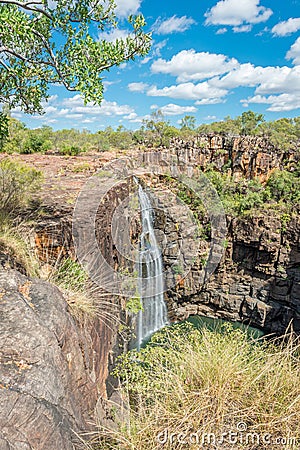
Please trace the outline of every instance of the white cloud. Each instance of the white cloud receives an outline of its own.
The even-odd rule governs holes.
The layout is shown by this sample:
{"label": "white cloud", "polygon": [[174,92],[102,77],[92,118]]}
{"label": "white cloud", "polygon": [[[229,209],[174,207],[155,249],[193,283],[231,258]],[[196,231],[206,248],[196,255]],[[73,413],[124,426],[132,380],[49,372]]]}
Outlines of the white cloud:
{"label": "white cloud", "polygon": [[129,91],[134,92],[140,92],[142,93],[146,91],[146,89],[150,86],[146,83],[140,82],[131,82],[133,83],[129,83],[128,86]]}
{"label": "white cloud", "polygon": [[104,40],[110,42],[114,42],[117,40],[125,40],[130,34],[127,30],[117,29],[114,28],[108,32],[103,32],[99,33],[99,40]]}
{"label": "white cloud", "polygon": [[237,26],[233,27],[233,32],[236,33],[250,32],[252,29],[252,25],[240,25],[242,26]]}
{"label": "white cloud", "polygon": [[162,88],[163,89],[159,89],[155,86],[152,86],[147,92],[147,96],[167,97],[179,99],[193,100],[204,101],[211,103],[213,101],[216,103],[222,101],[222,97],[226,95],[228,91],[226,90],[210,86],[207,82],[196,84],[189,82]]}
{"label": "white cloud", "polygon": [[135,14],[137,13],[140,6],[142,0],[115,0],[116,5],[116,9],[115,11],[117,16],[120,17],[126,17],[131,14]]}
{"label": "white cloud", "polygon": [[183,32],[190,28],[192,25],[196,23],[195,20],[186,16],[178,17],[174,14],[173,16],[167,19],[163,20],[160,18],[157,19],[153,26],[153,31],[158,34],[164,34],[162,35],[170,34],[178,32]]}
{"label": "white cloud", "polygon": [[161,51],[166,45],[168,41],[169,40],[165,39],[163,40],[153,44],[152,48],[153,50],[153,56],[158,56],[158,58],[161,54]]}
{"label": "white cloud", "polygon": [[70,109],[64,108],[60,110],[57,110],[56,115],[59,116],[63,116],[67,114],[68,114],[69,110]]}
{"label": "white cloud", "polygon": [[72,119],[81,120],[83,118],[83,114],[73,113],[75,114],[67,114],[65,117],[68,119]]}
{"label": "white cloud", "polygon": [[[176,99],[195,100],[195,105],[205,105],[221,103],[226,101],[226,97],[231,90],[241,87],[254,88],[254,97],[268,100],[270,105],[269,110],[274,111],[286,111],[297,108],[298,100],[293,101],[291,96],[297,97],[300,93],[300,38],[298,38],[286,56],[294,59],[295,67],[279,66],[256,66],[250,63],[240,64],[236,59],[230,59],[225,55],[205,53],[197,53],[193,50],[186,50],[174,55],[168,62],[160,58],[152,64],[152,72],[157,73],[164,73],[177,76],[178,84],[164,87],[151,86],[145,90],[148,96],[167,97]],[[202,80],[198,84],[190,80]]]}
{"label": "white cloud", "polygon": [[44,108],[44,112],[46,113],[50,113],[50,114],[57,111],[57,108],[53,106],[49,105],[50,106],[45,106]]}
{"label": "white cloud", "polygon": [[145,57],[139,62],[142,64],[147,64],[152,58],[148,56],[149,57]]}
{"label": "white cloud", "polygon": [[136,119],[137,118],[137,114],[135,112],[131,112],[131,113],[125,116],[124,115],[124,119],[131,121]]}
{"label": "white cloud", "polygon": [[217,4],[210,9],[205,15],[207,25],[225,25],[238,26],[244,24],[254,24],[267,21],[272,14],[272,10],[263,6],[260,6],[260,0],[220,0]]}
{"label": "white cloud", "polygon": [[272,29],[272,33],[277,36],[285,36],[291,34],[300,30],[300,18],[289,18],[288,20],[280,22],[273,27]]}
{"label": "white cloud", "polygon": [[134,112],[133,108],[128,105],[120,105],[115,102],[106,101],[105,98],[100,105],[94,105],[93,103],[89,103],[85,106],[83,100],[79,94],[71,98],[65,99],[63,102],[64,106],[66,106],[70,109],[71,113],[91,115],[117,116],[131,114],[129,113]]}
{"label": "white cloud", "polygon": [[139,116],[135,115],[137,116],[131,118],[127,118],[127,121],[128,119],[130,123],[136,123],[141,124],[144,120],[148,120],[150,119],[150,115]]}
{"label": "white cloud", "polygon": [[[32,118],[43,122],[41,123],[54,123],[59,121],[61,122],[63,118],[67,120],[72,120],[72,124],[75,126],[80,126],[84,123],[93,123],[99,121],[99,117],[122,117],[132,119],[137,117],[133,107],[126,105],[121,105],[116,102],[111,102],[104,99],[100,105],[96,105],[92,103],[85,105],[81,96],[78,94],[71,97],[59,100],[57,96],[50,98],[50,104],[46,102],[44,104],[44,115],[36,115]],[[15,108],[12,112],[13,117],[22,118],[22,114],[19,108]],[[53,104],[55,101],[55,107]]]}
{"label": "white cloud", "polygon": [[291,93],[300,92],[300,65],[292,68],[286,67],[266,67],[263,72],[262,80],[258,80],[260,83],[255,92],[261,94],[286,93]]}
{"label": "white cloud", "polygon": [[209,120],[207,121],[212,120],[218,119],[217,118],[217,116],[213,115],[209,115],[205,117],[204,120]]}
{"label": "white cloud", "polygon": [[293,64],[300,64],[300,36],[291,47],[289,51],[287,52],[286,57],[287,59],[291,59],[293,60]]}
{"label": "white cloud", "polygon": [[87,118],[82,120],[82,123],[94,123],[97,119],[97,117],[90,117],[92,118]]}
{"label": "white cloud", "polygon": [[216,31],[216,34],[219,35],[224,34],[228,31],[227,28],[223,27],[225,28],[221,28]]}
{"label": "white cloud", "polygon": [[166,45],[168,41],[168,39],[165,39],[161,41],[155,43],[155,41],[152,42],[151,53],[147,57],[143,58],[144,59],[140,61],[140,64],[145,64],[149,62],[151,60],[156,57],[160,57],[161,55],[161,51]]}
{"label": "white cloud", "polygon": [[181,82],[193,80],[201,80],[225,73],[238,65],[238,61],[234,58],[230,59],[226,56],[222,54],[216,54],[205,52],[196,53],[194,49],[184,50],[174,55],[169,62],[161,58],[153,62],[151,69],[153,73],[163,73],[177,76],[177,81]]}
{"label": "white cloud", "polygon": [[204,98],[195,102],[196,105],[210,105],[214,104],[225,103],[226,101],[226,100],[220,97],[215,97],[217,98]]}
{"label": "white cloud", "polygon": [[255,66],[249,63],[241,64],[241,65],[227,73],[226,75],[220,78],[216,77],[208,81],[210,84],[219,88],[226,89],[231,89],[242,86],[249,87],[256,87],[256,93],[265,94],[288,92],[293,92],[300,89],[300,67],[298,66],[291,68],[285,66],[281,67],[266,66],[268,67]]}
{"label": "white cloud", "polygon": [[267,109],[268,111],[277,112],[290,111],[295,109],[300,108],[300,94],[295,95],[293,94],[288,94],[284,94],[267,96],[256,95],[247,99],[241,100],[241,101],[247,108],[249,103],[263,104],[267,104],[271,105]]}
{"label": "white cloud", "polygon": [[173,116],[188,113],[193,113],[197,112],[197,108],[193,106],[182,106],[171,103],[160,108],[161,112],[166,116]]}

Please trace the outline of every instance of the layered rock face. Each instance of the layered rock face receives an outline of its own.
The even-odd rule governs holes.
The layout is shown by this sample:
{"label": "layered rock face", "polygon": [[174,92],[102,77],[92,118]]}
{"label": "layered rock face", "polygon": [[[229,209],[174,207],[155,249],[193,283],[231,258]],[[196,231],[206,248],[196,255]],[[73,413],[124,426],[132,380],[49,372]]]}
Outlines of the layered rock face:
{"label": "layered rock face", "polygon": [[216,168],[224,171],[224,167],[237,179],[241,177],[252,178],[257,177],[263,182],[267,180],[273,171],[285,165],[292,167],[295,162],[299,161],[300,157],[299,152],[296,148],[291,148],[288,152],[280,151],[265,138],[259,137],[242,136],[232,137],[211,134],[213,135],[200,135],[189,141],[183,141],[177,138],[172,140],[170,147],[167,151],[175,156],[175,161],[179,164],[196,166],[202,169],[207,169],[208,165],[212,165]]}
{"label": "layered rock face", "polygon": [[[209,252],[209,242],[200,238],[198,253],[187,276],[182,269],[185,261],[191,258],[190,249],[183,241],[178,225],[182,213],[174,204],[172,214],[168,215],[168,209],[161,213],[163,206],[153,197],[153,203],[158,209],[156,224],[159,233],[162,231],[168,244],[163,247],[164,262],[167,275],[167,288],[169,284],[169,273],[173,271],[173,279],[177,279],[177,285],[165,292],[171,320],[175,321],[184,319],[193,314],[244,322],[260,328],[267,332],[284,333],[289,325],[300,333],[300,246],[299,242],[300,230],[299,211],[295,211],[284,223],[280,218],[280,214],[267,210],[263,213],[252,213],[252,217],[231,218],[227,216],[227,232],[223,242],[222,257],[213,274],[207,277],[205,261]],[[261,182],[265,182],[275,169],[287,168],[293,171],[293,166],[299,162],[299,151],[295,148],[288,152],[278,151],[267,139],[254,137],[232,137],[216,135],[201,135],[186,143],[176,138],[172,141],[170,149],[161,149],[162,165],[166,155],[183,173],[189,167],[190,173],[198,177],[200,169],[206,169],[213,166],[217,170],[227,171],[237,180],[243,177],[248,179],[259,178]],[[211,257],[212,261],[216,256],[213,250]]]}
{"label": "layered rock face", "polygon": [[[288,224],[283,226],[279,218],[266,215],[250,218],[228,218],[228,233],[224,243],[223,256],[215,271],[209,278],[205,280],[205,262],[203,256],[205,252],[205,246],[200,246],[199,255],[188,274],[180,280],[176,287],[166,293],[171,319],[175,321],[184,319],[191,315],[197,314],[205,316],[243,322],[262,329],[267,333],[273,332],[277,334],[284,333],[290,324],[296,332],[300,333],[300,222],[298,217],[292,218]],[[174,259],[169,252],[164,251],[164,260],[166,268],[174,263]],[[169,222],[164,231],[172,229],[172,237],[176,232],[176,227]]]}
{"label": "layered rock face", "polygon": [[[78,326],[69,314],[67,304],[59,290],[48,283],[38,280],[31,280],[16,271],[0,271],[1,339],[0,354],[1,358],[0,411],[0,449],[4,450],[13,448],[25,450],[37,449],[50,450],[56,449],[65,450],[73,449],[78,440],[75,434],[90,429],[90,423],[93,419],[93,412],[99,393],[97,372],[99,373],[99,354],[96,356],[91,334]],[[105,339],[101,345],[106,345]]]}

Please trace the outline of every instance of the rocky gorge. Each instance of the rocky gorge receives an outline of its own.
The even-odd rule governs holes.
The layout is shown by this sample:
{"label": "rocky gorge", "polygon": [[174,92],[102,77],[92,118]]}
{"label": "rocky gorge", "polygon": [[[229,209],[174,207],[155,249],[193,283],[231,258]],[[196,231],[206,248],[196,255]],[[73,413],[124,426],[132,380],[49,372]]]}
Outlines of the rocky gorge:
{"label": "rocky gorge", "polygon": [[[1,378],[0,393],[4,407],[1,418],[0,449],[70,449],[80,447],[84,434],[95,429],[96,415],[103,421],[111,422],[111,405],[122,403],[114,391],[114,381],[108,374],[116,356],[128,348],[128,337],[124,331],[130,324],[131,315],[126,308],[126,299],[115,295],[104,297],[101,289],[95,296],[98,312],[97,316],[74,318],[63,294],[52,284],[37,278],[29,278],[20,264],[9,257],[3,248],[1,252],[0,300],[1,308]],[[155,227],[163,245],[162,254],[166,273],[173,277],[165,296],[170,320],[176,322],[197,315],[243,322],[259,328],[268,333],[282,334],[290,326],[295,332],[300,333],[300,230],[299,215],[297,209],[285,220],[275,211],[255,211],[250,215],[238,217],[226,214],[226,236],[217,244],[220,258],[213,273],[207,278],[205,270],[211,238],[201,237],[199,246],[193,258],[189,258],[190,247],[185,246],[182,232],[185,221],[180,204],[174,202],[170,212],[163,201],[153,195],[152,200],[156,212]],[[280,152],[265,139],[249,137],[230,137],[215,135],[203,135],[186,142],[177,139],[172,142],[170,149],[155,149],[155,164],[163,166],[167,177],[166,159],[184,171],[186,167],[190,168],[189,176],[211,167],[218,171],[224,170],[236,180],[257,178],[264,183],[276,169],[288,168],[291,172],[300,159],[297,149]],[[68,201],[71,192],[74,200],[87,179],[115,157],[137,157],[138,151],[134,150],[127,155],[96,155],[65,159],[61,157],[46,175],[41,195],[42,212],[35,221],[31,236],[31,244],[45,272],[60,258],[75,258],[72,222],[74,203]],[[105,201],[98,206],[96,221],[96,239],[108,263],[116,270],[124,267],[124,256],[119,253],[111,232],[111,223],[114,211],[134,190],[134,182],[130,178],[110,190]],[[156,176],[148,178],[142,174],[140,179],[147,185],[158,188],[163,184],[168,185],[168,178]],[[137,240],[140,229],[137,221],[129,218],[130,230],[123,245]],[[71,167],[83,162],[85,157],[90,167],[86,172],[74,172]],[[43,169],[43,156],[36,160],[29,155],[24,160]],[[94,202],[91,191],[82,220],[89,222],[89,203]],[[121,220],[116,228],[120,236],[128,223]],[[107,176],[103,170],[98,182],[104,184]],[[142,157],[148,162],[150,150],[146,149]],[[189,269],[185,274],[181,267],[187,260]],[[107,320],[106,310],[115,318]]]}

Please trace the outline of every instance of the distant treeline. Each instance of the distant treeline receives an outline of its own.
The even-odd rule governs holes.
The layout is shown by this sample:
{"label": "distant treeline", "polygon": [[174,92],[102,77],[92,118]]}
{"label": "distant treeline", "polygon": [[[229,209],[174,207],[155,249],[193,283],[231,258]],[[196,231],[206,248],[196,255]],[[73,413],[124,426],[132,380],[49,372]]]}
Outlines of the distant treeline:
{"label": "distant treeline", "polygon": [[[253,135],[267,137],[277,148],[285,150],[297,147],[300,139],[300,117],[292,118],[284,118],[273,121],[265,121],[264,116],[248,110],[235,118],[228,116],[223,120],[197,126],[195,117],[187,114],[181,121],[179,127],[172,126],[159,110],[152,113],[149,119],[144,120],[140,128],[134,131],[126,129],[121,125],[115,130],[110,126],[103,130],[92,133],[87,130],[81,131],[74,129],[66,129],[55,131],[49,126],[33,129],[29,129],[21,122],[13,118],[9,118],[7,123],[1,123],[0,119],[0,151],[10,153],[16,152],[26,154],[38,152],[40,153],[53,152],[65,155],[76,155],[88,151],[108,151],[114,149],[124,150],[137,146],[154,147],[169,146],[172,138],[178,137],[185,140],[202,133],[218,133],[230,135]],[[8,133],[1,132],[6,126],[8,129]]]}

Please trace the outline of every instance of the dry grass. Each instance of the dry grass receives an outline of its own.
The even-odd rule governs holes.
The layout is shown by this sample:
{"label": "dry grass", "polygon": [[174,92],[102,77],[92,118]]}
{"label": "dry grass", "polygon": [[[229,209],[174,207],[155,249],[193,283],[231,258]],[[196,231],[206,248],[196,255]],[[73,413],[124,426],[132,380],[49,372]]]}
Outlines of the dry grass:
{"label": "dry grass", "polygon": [[[244,332],[227,327],[218,332],[205,329],[198,331],[185,325],[172,327],[156,335],[151,344],[139,353],[135,351],[126,354],[116,371],[122,381],[122,390],[130,397],[130,419],[127,423],[119,424],[119,432],[100,429],[93,448],[98,449],[147,450],[162,449],[248,449],[298,449],[300,441],[300,377],[299,345],[291,338],[284,344],[249,339]],[[298,444],[292,439],[298,437]]]}
{"label": "dry grass", "polygon": [[86,315],[90,317],[95,317],[97,313],[97,309],[94,303],[93,298],[89,295],[87,287],[88,281],[88,275],[79,263],[68,258],[59,262],[52,268],[48,275],[48,281],[49,281],[58,286],[63,293],[70,307],[72,314],[79,319]]}
{"label": "dry grass", "polygon": [[39,266],[38,262],[29,244],[30,238],[28,233],[21,225],[14,227],[8,224],[2,224],[0,228],[0,252],[7,256],[8,265],[10,265],[19,269],[23,269],[28,276],[35,276],[38,274]]}
{"label": "dry grass", "polygon": [[52,267],[47,277],[48,281],[56,285],[63,293],[66,300],[70,307],[70,311],[74,317],[80,321],[86,318],[91,319],[96,317],[105,323],[108,328],[115,330],[118,326],[122,324],[120,320],[120,311],[118,302],[113,298],[112,294],[103,292],[103,290],[92,282],[84,268],[76,261],[69,258],[57,262],[56,266]]}

